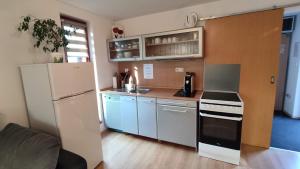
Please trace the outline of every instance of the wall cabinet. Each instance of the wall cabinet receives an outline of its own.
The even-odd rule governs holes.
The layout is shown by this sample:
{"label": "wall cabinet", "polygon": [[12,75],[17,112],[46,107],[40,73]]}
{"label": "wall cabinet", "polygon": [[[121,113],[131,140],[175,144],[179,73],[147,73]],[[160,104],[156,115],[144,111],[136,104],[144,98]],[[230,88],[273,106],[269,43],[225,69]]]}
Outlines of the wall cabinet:
{"label": "wall cabinet", "polygon": [[169,59],[192,58],[199,58],[203,57],[203,27],[198,27],[196,28],[192,28],[173,31],[163,32],[132,37],[125,38],[119,39],[108,40],[108,45],[109,61],[126,61],[149,60]]}
{"label": "wall cabinet", "polygon": [[203,43],[203,27],[193,28],[174,31],[165,32],[146,35],[143,36],[143,60],[165,59],[169,59],[190,58],[199,58],[203,56],[203,49],[202,51]]}
{"label": "wall cabinet", "polygon": [[122,130],[121,121],[120,101],[120,96],[118,95],[111,95],[103,94],[102,96],[104,115],[105,125],[109,128],[118,130]]}
{"label": "wall cabinet", "polygon": [[134,134],[138,134],[138,121],[137,102],[137,97],[135,96],[120,96],[120,103],[121,119],[122,129],[124,132]]}
{"label": "wall cabinet", "polygon": [[142,58],[142,41],[141,36],[134,36],[136,37],[131,37],[119,39],[108,40],[107,42],[109,59],[111,61],[132,61],[141,60]]}
{"label": "wall cabinet", "polygon": [[157,125],[156,106],[156,98],[142,97],[138,97],[138,107],[137,105],[138,111],[138,119],[139,131],[139,135],[152,138],[157,139]]}

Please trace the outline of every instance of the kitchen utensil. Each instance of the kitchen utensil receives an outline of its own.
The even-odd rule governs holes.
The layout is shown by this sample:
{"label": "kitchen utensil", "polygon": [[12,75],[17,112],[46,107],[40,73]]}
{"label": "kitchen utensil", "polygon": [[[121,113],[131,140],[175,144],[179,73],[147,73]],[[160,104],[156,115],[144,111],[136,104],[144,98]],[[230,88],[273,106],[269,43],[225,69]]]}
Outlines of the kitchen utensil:
{"label": "kitchen utensil", "polygon": [[130,58],[132,55],[133,54],[129,51],[125,51],[127,52],[124,52],[124,57],[126,58]]}
{"label": "kitchen utensil", "polygon": [[162,43],[168,43],[168,39],[167,38],[163,38]]}
{"label": "kitchen utensil", "polygon": [[196,40],[198,39],[198,35],[195,31],[193,34],[193,39]]}
{"label": "kitchen utensil", "polygon": [[178,38],[177,37],[173,37],[172,39],[172,43],[174,43],[178,41]]}
{"label": "kitchen utensil", "polygon": [[116,58],[123,58],[123,54],[121,53],[117,53]]}
{"label": "kitchen utensil", "polygon": [[117,88],[117,76],[113,76],[113,88]]}
{"label": "kitchen utensil", "polygon": [[161,42],[161,38],[157,37],[155,39],[155,44],[160,44]]}
{"label": "kitchen utensil", "polygon": [[138,48],[138,44],[134,44],[133,43],[132,48]]}

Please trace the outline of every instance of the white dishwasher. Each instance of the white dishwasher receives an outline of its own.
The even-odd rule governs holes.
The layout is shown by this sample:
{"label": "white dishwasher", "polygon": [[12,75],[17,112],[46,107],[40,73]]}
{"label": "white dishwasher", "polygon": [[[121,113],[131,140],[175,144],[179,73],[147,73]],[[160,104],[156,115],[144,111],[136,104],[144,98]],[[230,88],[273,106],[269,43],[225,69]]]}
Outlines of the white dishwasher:
{"label": "white dishwasher", "polygon": [[157,129],[158,139],[161,140],[193,147],[197,148],[196,147],[197,139],[196,141],[197,129],[197,102],[195,101],[172,100],[168,99],[157,99]]}

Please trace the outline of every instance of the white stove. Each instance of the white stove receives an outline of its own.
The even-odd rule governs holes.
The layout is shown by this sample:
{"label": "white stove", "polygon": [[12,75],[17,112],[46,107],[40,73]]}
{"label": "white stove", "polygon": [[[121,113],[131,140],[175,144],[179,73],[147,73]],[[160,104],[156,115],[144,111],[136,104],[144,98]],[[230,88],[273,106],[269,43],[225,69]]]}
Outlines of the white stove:
{"label": "white stove", "polygon": [[240,160],[240,152],[241,136],[242,124],[244,105],[242,100],[238,93],[208,91],[204,91],[200,99],[199,114],[199,144],[198,148],[200,157],[202,156],[238,165]]}

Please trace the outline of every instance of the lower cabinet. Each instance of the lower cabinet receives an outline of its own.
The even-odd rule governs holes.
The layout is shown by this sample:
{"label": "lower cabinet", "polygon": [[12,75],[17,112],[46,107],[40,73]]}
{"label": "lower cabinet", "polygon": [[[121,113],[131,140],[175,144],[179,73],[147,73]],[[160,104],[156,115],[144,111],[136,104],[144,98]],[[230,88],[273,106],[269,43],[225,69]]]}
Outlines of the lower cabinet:
{"label": "lower cabinet", "polygon": [[143,97],[103,94],[102,97],[104,112],[104,120],[107,127],[113,129],[119,130],[124,132],[161,140],[184,145],[192,147],[196,147],[197,106],[197,102],[188,101],[159,99],[147,97]]}
{"label": "lower cabinet", "polygon": [[104,120],[106,127],[117,130],[122,130],[121,121],[120,102],[120,96],[118,95],[113,95],[103,94],[102,97],[103,106]]}
{"label": "lower cabinet", "polygon": [[127,133],[136,134],[138,134],[138,121],[137,102],[137,97],[135,96],[120,96],[120,104],[121,118],[121,122],[122,130]]}
{"label": "lower cabinet", "polygon": [[152,138],[157,139],[157,125],[156,106],[156,98],[144,97],[139,97],[137,98],[138,108],[138,121],[139,131],[139,135]]}
{"label": "lower cabinet", "polygon": [[162,105],[158,104],[157,107],[157,113],[158,139],[161,140],[171,142],[188,146],[192,147],[196,147],[196,125],[197,127],[196,112],[197,112],[196,108],[183,107],[166,105]]}

